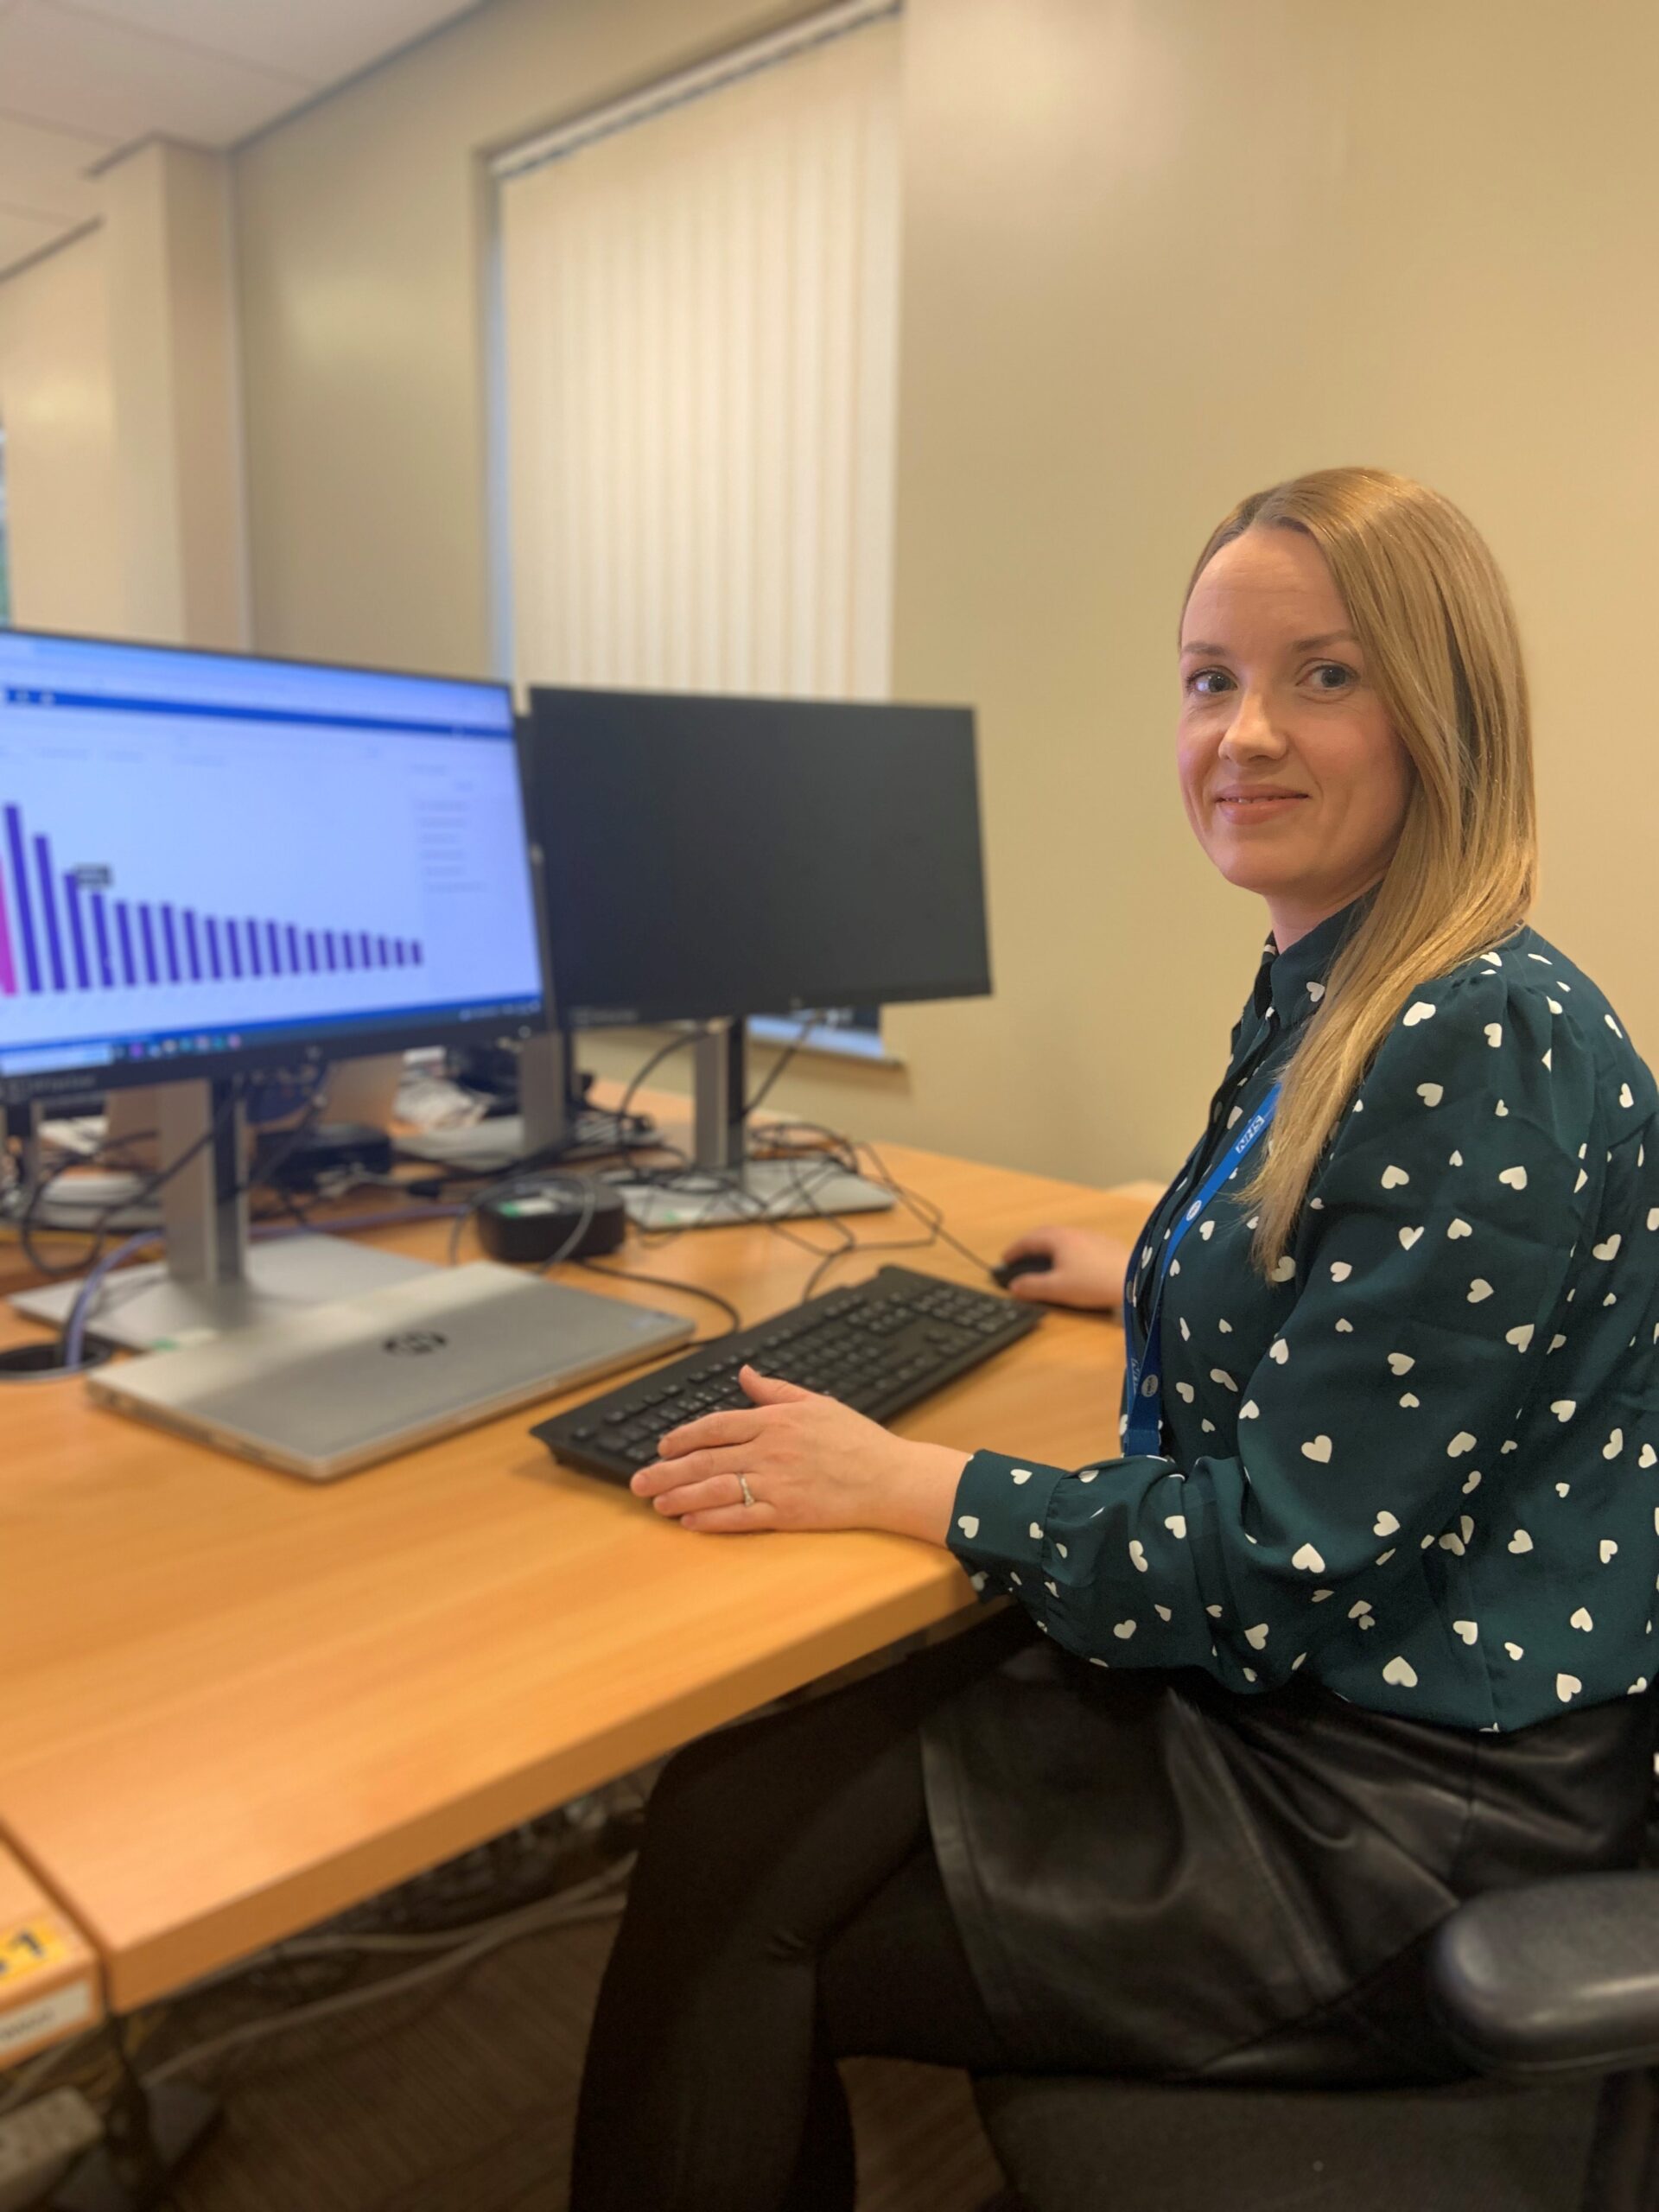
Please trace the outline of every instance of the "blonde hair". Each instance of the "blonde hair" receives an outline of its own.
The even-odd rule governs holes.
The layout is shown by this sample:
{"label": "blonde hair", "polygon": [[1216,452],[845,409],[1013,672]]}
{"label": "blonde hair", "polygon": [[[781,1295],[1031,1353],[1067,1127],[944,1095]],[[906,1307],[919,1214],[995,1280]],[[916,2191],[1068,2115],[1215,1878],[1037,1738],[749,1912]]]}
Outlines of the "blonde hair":
{"label": "blonde hair", "polygon": [[1215,530],[1195,565],[1185,597],[1217,551],[1253,527],[1302,530],[1323,553],[1363,651],[1367,675],[1415,770],[1403,828],[1394,855],[1363,918],[1343,946],[1321,1001],[1287,1068],[1269,1151],[1243,1196],[1258,1217],[1252,1255],[1264,1272],[1286,1251],[1320,1155],[1411,991],[1504,939],[1523,921],[1535,890],[1536,833],[1529,700],[1517,627],[1507,588],[1488,547],[1463,513],[1446,499],[1409,480],[1373,468],[1342,467],[1310,473],[1244,499]]}

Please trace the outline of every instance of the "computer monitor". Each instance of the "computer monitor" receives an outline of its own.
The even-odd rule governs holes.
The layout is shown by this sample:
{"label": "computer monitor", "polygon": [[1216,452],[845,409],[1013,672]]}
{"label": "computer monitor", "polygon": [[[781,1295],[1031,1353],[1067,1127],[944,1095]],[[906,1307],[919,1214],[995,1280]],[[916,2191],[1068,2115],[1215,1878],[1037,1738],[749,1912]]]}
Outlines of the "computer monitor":
{"label": "computer monitor", "polygon": [[[416,1265],[398,1255],[319,1236],[249,1249],[238,1077],[264,1066],[309,1067],[416,1045],[531,1034],[545,1021],[541,953],[509,691],[496,684],[0,629],[0,1101],[8,1106],[135,1084],[155,1084],[167,1258],[160,1269],[131,1268],[111,1285],[99,1308],[99,1332],[138,1346],[234,1325],[404,1274]],[[62,1319],[78,1293],[73,1285],[22,1294],[15,1302],[36,1318]]]}
{"label": "computer monitor", "polygon": [[574,1028],[981,995],[990,991],[973,716],[969,709],[535,688],[523,743],[531,833],[543,853],[552,985],[560,1019]]}
{"label": "computer monitor", "polygon": [[528,1033],[543,1026],[543,988],[508,692],[504,685],[0,629],[0,1098],[7,1102],[347,1058],[410,1046]]}
{"label": "computer monitor", "polygon": [[541,857],[552,993],[559,1020],[572,1030],[679,1019],[721,1024],[697,1045],[693,1153],[706,1176],[668,1188],[660,1179],[628,1193],[629,1211],[645,1225],[685,1229],[749,1218],[873,1210],[893,1203],[885,1188],[822,1163],[808,1180],[798,1162],[747,1162],[743,1023],[749,1015],[986,995],[990,989],[973,718],[969,709],[536,688],[521,734],[529,826]]}

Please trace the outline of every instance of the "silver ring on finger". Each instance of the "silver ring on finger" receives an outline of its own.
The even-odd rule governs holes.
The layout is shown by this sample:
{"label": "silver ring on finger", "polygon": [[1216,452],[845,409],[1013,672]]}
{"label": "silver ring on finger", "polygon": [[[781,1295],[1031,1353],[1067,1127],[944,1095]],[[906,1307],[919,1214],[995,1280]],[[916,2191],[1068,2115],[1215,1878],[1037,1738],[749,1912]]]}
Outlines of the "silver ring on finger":
{"label": "silver ring on finger", "polygon": [[737,1478],[740,1486],[742,1505],[747,1508],[753,1508],[757,1502],[746,1475],[739,1474]]}

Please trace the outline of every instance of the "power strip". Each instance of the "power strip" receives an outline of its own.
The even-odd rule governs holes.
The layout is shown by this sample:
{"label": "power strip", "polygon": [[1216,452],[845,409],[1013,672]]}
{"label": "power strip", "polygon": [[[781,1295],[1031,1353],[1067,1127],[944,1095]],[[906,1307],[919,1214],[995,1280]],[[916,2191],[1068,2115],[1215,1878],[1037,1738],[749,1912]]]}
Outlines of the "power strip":
{"label": "power strip", "polygon": [[64,2088],[41,2096],[0,2120],[0,2212],[20,2212],[39,2202],[78,2156],[102,2139],[104,2130],[99,2116],[79,2089]]}

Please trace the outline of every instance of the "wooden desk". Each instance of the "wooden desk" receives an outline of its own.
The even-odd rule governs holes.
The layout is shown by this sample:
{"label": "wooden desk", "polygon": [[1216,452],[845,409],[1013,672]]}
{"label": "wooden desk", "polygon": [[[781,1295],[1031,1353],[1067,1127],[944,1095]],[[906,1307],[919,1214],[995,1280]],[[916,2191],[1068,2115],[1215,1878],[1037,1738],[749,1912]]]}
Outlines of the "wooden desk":
{"label": "wooden desk", "polygon": [[[626,1493],[560,1469],[525,1431],[553,1401],[323,1488],[307,1485],[92,1408],[70,1380],[10,1387],[0,1399],[0,1544],[10,1564],[0,1625],[0,1825],[72,1911],[104,1957],[111,2008],[130,2010],[971,1603],[961,1570],[946,1553],[880,1535],[696,1538],[654,1517]],[[1039,1333],[898,1424],[906,1434],[1076,1462],[1112,1439],[1121,1362],[1116,1330],[1096,1318],[1055,1314]],[[943,1207],[950,1230],[987,1255],[1038,1220],[1065,1220],[1133,1234],[1153,1195],[1143,1188],[1109,1195],[890,1147],[891,1172]],[[621,1255],[624,1263],[706,1283],[756,1319],[798,1299],[812,1260],[765,1228],[700,1232]],[[400,1249],[441,1257],[446,1224],[379,1232]],[[974,1270],[943,1243],[895,1257],[965,1281]],[[863,1217],[853,1225],[872,1246],[914,1233],[908,1216]],[[615,1284],[616,1294],[677,1306],[672,1294]],[[849,1281],[880,1263],[874,1250],[830,1278]],[[6,1312],[0,1341],[32,1333]]]}

